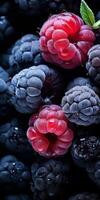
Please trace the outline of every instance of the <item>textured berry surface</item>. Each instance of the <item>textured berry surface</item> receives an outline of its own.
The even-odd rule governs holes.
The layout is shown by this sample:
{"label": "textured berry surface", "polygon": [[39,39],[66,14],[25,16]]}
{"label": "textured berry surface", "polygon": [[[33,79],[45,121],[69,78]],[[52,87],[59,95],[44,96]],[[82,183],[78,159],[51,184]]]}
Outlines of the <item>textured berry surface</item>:
{"label": "textured berry surface", "polygon": [[13,187],[16,188],[23,189],[27,188],[28,185],[30,180],[30,173],[27,167],[21,162],[17,160],[17,158],[11,155],[7,155],[9,156],[6,156],[1,159],[0,160],[0,184],[1,186],[5,186],[13,188]]}
{"label": "textured berry surface", "polygon": [[99,200],[100,198],[99,194],[91,193],[85,192],[87,193],[81,193],[74,196],[68,199],[69,200]]}
{"label": "textured berry surface", "polygon": [[47,197],[51,197],[52,198],[58,196],[60,192],[63,187],[67,187],[67,185],[69,181],[69,167],[67,163],[66,164],[61,161],[51,160],[48,161],[40,164],[37,163],[36,166],[34,163],[31,168],[32,178],[32,188],[31,188],[33,193],[33,197],[35,200],[37,199],[39,199],[44,200],[49,198]]}
{"label": "textured berry surface", "polygon": [[9,64],[10,68],[14,69],[16,70],[12,70],[17,73],[22,69],[27,68],[28,68],[34,65],[38,65],[44,63],[43,59],[40,53],[38,37],[35,37],[37,36],[30,34],[28,34],[24,36],[19,40],[17,41],[12,49],[11,55],[9,57]]}
{"label": "textured berry surface", "polygon": [[100,154],[100,138],[95,136],[91,136],[87,137],[82,137],[78,139],[75,139],[77,140],[73,143],[72,148],[72,157],[76,164],[77,164],[82,167],[85,167],[87,163],[91,162],[91,161],[96,159],[99,158]]}
{"label": "textured berry surface", "polygon": [[62,107],[65,113],[65,114],[71,122],[75,123],[75,124],[87,126],[95,123],[99,123],[100,121],[100,100],[99,98],[93,90],[86,86],[77,86],[75,87],[74,87],[65,93],[65,95],[62,100]]}
{"label": "textured berry surface", "polygon": [[[95,183],[96,183],[97,186],[100,187],[100,159],[98,159],[98,160],[92,163],[87,165],[87,172],[91,180]],[[100,155],[99,156],[100,158]]]}
{"label": "textured berry surface", "polygon": [[11,100],[12,103],[15,107],[18,112],[25,113],[29,113],[36,112],[36,110],[40,108],[40,105],[44,102],[46,97],[48,97],[52,99],[56,99],[57,96],[58,98],[58,93],[61,91],[62,87],[62,79],[58,71],[52,69],[45,65],[38,65],[37,67],[35,66],[25,69],[21,71],[12,78],[11,83],[9,89],[10,94],[12,95]]}
{"label": "textured berry surface", "polygon": [[88,62],[86,64],[86,68],[88,72],[88,74],[93,81],[99,85],[100,85],[100,46],[99,44],[94,46],[89,50],[88,55]]}
{"label": "textured berry surface", "polygon": [[1,45],[4,49],[4,46],[8,46],[9,44],[13,44],[12,43],[16,37],[16,33],[14,29],[8,20],[5,16],[0,16],[0,47]]}
{"label": "textured berry surface", "polygon": [[[27,121],[22,121],[21,117],[20,119],[15,118],[17,119],[12,119],[12,120],[7,122],[7,123],[2,124],[0,127],[0,144],[4,147],[10,152],[22,158],[27,158],[31,156],[29,155],[33,155],[32,152],[33,152],[30,144],[28,143],[26,135],[27,126],[26,127],[25,123],[27,124]],[[24,122],[24,127],[23,125]]]}
{"label": "textured berry surface", "polygon": [[95,39],[95,36],[93,32],[89,26],[85,25],[84,24],[82,20],[78,16],[68,12],[57,15],[55,15],[48,19],[45,23],[41,29],[40,34],[40,48],[42,52],[42,54],[44,58],[47,62],[53,63],[67,69],[67,68],[71,69],[76,67],[80,65],[85,61],[87,57],[87,53],[93,44]]}
{"label": "textured berry surface", "polygon": [[30,127],[27,132],[27,136],[34,150],[40,154],[46,157],[59,156],[65,154],[68,150],[72,143],[73,137],[73,131],[69,128],[68,121],[65,116],[64,113],[60,107],[56,105],[51,105],[42,109],[39,114],[35,116],[33,115],[30,120],[30,124],[29,122]]}
{"label": "textured berry surface", "polygon": [[94,90],[95,92],[99,94],[100,93],[98,88],[88,79],[90,78],[78,77],[74,79],[69,82],[67,86],[67,90],[69,90],[74,87],[77,86],[87,86]]}

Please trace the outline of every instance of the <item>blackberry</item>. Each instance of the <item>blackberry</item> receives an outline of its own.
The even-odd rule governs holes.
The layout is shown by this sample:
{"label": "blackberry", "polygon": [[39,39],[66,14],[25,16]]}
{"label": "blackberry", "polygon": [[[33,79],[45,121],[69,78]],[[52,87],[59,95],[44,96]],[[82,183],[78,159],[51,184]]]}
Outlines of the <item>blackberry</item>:
{"label": "blackberry", "polygon": [[48,4],[48,9],[49,13],[55,14],[53,13],[59,13],[66,10],[69,11],[73,12],[74,13],[79,13],[79,10],[78,9],[80,5],[80,0],[76,0],[74,5],[74,0],[69,0],[71,1],[67,0],[47,0]]}
{"label": "blackberry", "polygon": [[98,187],[100,187],[100,156],[99,159],[96,161],[92,162],[89,164],[87,166],[86,170],[90,178],[93,182],[97,184]]}
{"label": "blackberry", "polygon": [[14,74],[19,72],[21,69],[30,67],[30,66],[34,65],[38,65],[44,63],[43,59],[40,52],[39,46],[39,42],[37,37],[31,34],[28,34],[24,36],[19,40],[17,41],[12,49],[11,55],[9,57],[9,64],[10,68],[14,71]]}
{"label": "blackberry", "polygon": [[11,0],[7,1],[9,0],[0,0],[0,16],[5,16],[9,15],[11,10],[12,4]]}
{"label": "blackberry", "polygon": [[65,93],[65,95],[62,99],[62,107],[64,111],[66,116],[67,116],[70,121],[78,125],[88,126],[93,124],[98,123],[100,122],[100,100],[99,98],[93,90],[86,86],[76,86]]}
{"label": "blackberry", "polygon": [[88,55],[88,62],[86,64],[86,68],[88,72],[89,77],[98,85],[100,85],[100,46],[99,44],[94,46],[89,50]]}
{"label": "blackberry", "polygon": [[24,194],[19,194],[21,195],[9,195],[4,198],[4,200],[31,200],[29,196]]}
{"label": "blackberry", "polygon": [[6,16],[0,16],[0,47],[2,47],[2,49],[3,49],[12,43],[16,37],[16,33],[14,29],[10,23]]}
{"label": "blackberry", "polygon": [[67,86],[67,90],[69,90],[74,87],[77,86],[87,86],[94,90],[98,95],[100,93],[98,88],[88,79],[90,78],[78,77],[74,79],[69,82]]}
{"label": "blackberry", "polygon": [[[28,123],[24,120],[23,122],[21,118],[19,119],[15,118],[8,122],[3,124],[3,125],[0,126],[0,145],[1,143],[4,148],[5,146],[7,150],[23,159],[23,157],[26,161],[26,159],[29,160],[29,158],[33,156],[33,151],[30,144],[28,143],[26,135],[27,127],[25,124],[27,124]],[[24,127],[23,125],[24,124]]]}
{"label": "blackberry", "polygon": [[9,95],[8,88],[9,76],[7,72],[1,67],[0,68],[0,119],[1,121],[2,117],[6,117],[9,113],[10,112],[11,114],[10,108],[11,110],[11,105],[9,101],[10,96]]}
{"label": "blackberry", "polygon": [[83,193],[82,193],[75,195],[74,196],[69,198],[68,200],[99,200],[100,199],[100,195],[95,193],[91,193],[85,192]]}
{"label": "blackberry", "polygon": [[21,12],[23,15],[35,17],[37,18],[37,17],[41,16],[41,11],[42,13],[43,14],[42,10],[43,11],[45,11],[46,13],[47,0],[20,0],[22,1],[18,0],[14,0],[15,3],[17,7],[17,11],[18,9],[20,13]]}
{"label": "blackberry", "polygon": [[62,89],[63,82],[59,72],[53,69],[52,69],[45,65],[38,65],[37,67],[35,66],[25,69],[21,71],[12,78],[10,88],[9,86],[9,91],[12,96],[11,99],[12,104],[13,104],[18,112],[25,113],[33,113],[37,111],[37,109],[39,109],[41,104],[46,100],[47,102],[47,97],[54,101],[59,99],[58,94]]}
{"label": "blackberry", "polygon": [[73,142],[71,153],[72,151],[72,157],[76,164],[77,164],[82,167],[86,167],[86,164],[90,162],[92,161],[90,160],[94,160],[100,157],[100,138],[95,136],[88,136],[90,137],[85,137],[77,138],[75,142],[74,140],[74,144]]}
{"label": "blackberry", "polygon": [[32,177],[32,185],[31,190],[32,188],[33,196],[34,200],[37,199],[45,200],[46,199],[50,197],[52,198],[55,197],[60,194],[61,190],[65,187],[67,187],[68,182],[69,178],[68,175],[69,171],[69,167],[66,162],[66,164],[62,163],[64,162],[53,160],[48,160],[47,162],[39,164],[33,164],[31,169]]}
{"label": "blackberry", "polygon": [[23,189],[28,188],[28,187],[30,180],[30,173],[27,167],[21,162],[17,160],[17,158],[11,155],[8,155],[4,157],[0,160],[0,183],[1,187],[8,188],[12,188],[16,189],[14,188]]}

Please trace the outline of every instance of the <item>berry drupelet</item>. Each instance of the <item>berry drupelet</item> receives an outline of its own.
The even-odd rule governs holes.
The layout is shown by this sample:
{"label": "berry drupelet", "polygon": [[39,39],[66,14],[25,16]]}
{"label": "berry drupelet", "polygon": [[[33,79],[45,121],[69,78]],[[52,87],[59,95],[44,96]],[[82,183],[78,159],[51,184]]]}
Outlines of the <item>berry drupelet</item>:
{"label": "berry drupelet", "polygon": [[88,62],[86,64],[86,68],[88,72],[89,77],[98,85],[100,86],[100,46],[99,44],[94,46],[89,50],[88,55]]}
{"label": "berry drupelet", "polygon": [[69,166],[67,162],[66,164],[61,161],[51,160],[50,160],[40,164],[33,164],[31,168],[32,178],[32,184],[31,188],[33,193],[33,196],[34,200],[39,199],[39,200],[43,200],[47,199],[51,197],[51,200],[53,197],[57,197],[62,192],[64,188],[66,188],[69,182]]}
{"label": "berry drupelet", "polygon": [[17,160],[17,158],[11,155],[8,155],[6,156],[1,159],[0,160],[0,186],[3,187],[13,189],[11,188],[18,189],[16,188],[21,189],[22,189],[22,190],[26,188],[28,189],[29,184],[30,180],[30,173],[28,169],[25,165],[25,164]]}
{"label": "berry drupelet", "polygon": [[30,126],[27,132],[27,136],[34,150],[44,157],[52,157],[64,155],[68,150],[72,143],[73,137],[73,131],[69,128],[69,124],[67,119],[64,114],[60,106],[55,105],[51,105],[49,106],[43,107],[37,115],[33,115],[30,120],[29,126]]}
{"label": "berry drupelet", "polygon": [[79,66],[86,61],[88,49],[89,50],[93,44],[95,40],[95,36],[91,28],[83,23],[82,19],[76,15],[72,13],[65,12],[65,13],[60,14],[52,16],[48,19],[42,27],[40,33],[40,48],[44,59],[48,62],[53,63],[57,65],[66,69],[71,69]]}
{"label": "berry drupelet", "polygon": [[33,156],[33,151],[30,144],[28,143],[26,135],[27,125],[26,127],[27,121],[25,121],[25,118],[23,122],[21,118],[15,118],[10,121],[9,119],[9,121],[5,123],[0,126],[0,144],[4,147],[10,152],[16,155],[22,159],[28,160],[29,158]]}
{"label": "berry drupelet", "polygon": [[16,33],[14,29],[10,23],[6,16],[0,16],[0,48],[1,46],[3,50],[6,46],[7,47],[13,43],[16,37]]}
{"label": "berry drupelet", "polygon": [[86,167],[86,164],[91,162],[91,161],[96,159],[99,158],[100,154],[100,138],[95,136],[91,136],[85,137],[86,136],[79,138],[77,138],[74,142],[72,146],[72,150],[71,150],[73,161],[74,159],[75,163],[81,167]]}
{"label": "berry drupelet", "polygon": [[[100,187],[100,154],[99,155],[99,159],[98,160],[91,163],[87,165],[86,172],[87,170],[88,175],[93,182],[99,187]],[[100,153],[100,151],[98,152]]]}
{"label": "berry drupelet", "polygon": [[74,196],[69,198],[68,200],[99,200],[100,199],[100,195],[95,193],[83,192],[85,193],[82,193],[75,195]]}
{"label": "berry drupelet", "polygon": [[100,122],[100,99],[96,93],[90,88],[87,86],[78,86],[74,87],[65,93],[65,95],[62,99],[62,107],[66,116],[69,120],[70,121],[78,125],[88,126],[93,124],[98,123]]}
{"label": "berry drupelet", "polygon": [[39,43],[38,39],[35,35],[29,34],[26,35],[21,38],[21,39],[16,42],[12,49],[11,55],[9,57],[9,63],[10,69],[11,67],[13,72],[14,70],[14,73],[18,73],[21,69],[28,68],[34,65],[38,65],[44,63],[43,59],[41,55],[39,47]]}
{"label": "berry drupelet", "polygon": [[59,96],[58,95],[62,89],[63,85],[63,82],[62,77],[59,72],[53,69],[52,69],[45,65],[37,65],[39,66],[34,66],[27,69],[25,69],[21,71],[12,78],[11,83],[9,89],[10,94],[12,95],[11,100],[12,103],[15,107],[18,112],[25,113],[35,113],[40,107],[42,103],[44,104],[46,98],[50,99],[51,103],[53,100],[54,102],[59,99]]}

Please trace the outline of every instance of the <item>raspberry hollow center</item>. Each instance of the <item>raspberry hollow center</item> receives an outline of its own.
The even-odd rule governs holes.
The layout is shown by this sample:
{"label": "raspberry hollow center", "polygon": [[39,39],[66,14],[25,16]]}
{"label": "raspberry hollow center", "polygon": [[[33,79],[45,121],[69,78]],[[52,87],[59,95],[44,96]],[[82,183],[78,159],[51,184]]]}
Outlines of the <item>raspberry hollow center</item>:
{"label": "raspberry hollow center", "polygon": [[57,136],[53,133],[47,133],[45,136],[48,140],[50,143],[54,144],[57,140]]}

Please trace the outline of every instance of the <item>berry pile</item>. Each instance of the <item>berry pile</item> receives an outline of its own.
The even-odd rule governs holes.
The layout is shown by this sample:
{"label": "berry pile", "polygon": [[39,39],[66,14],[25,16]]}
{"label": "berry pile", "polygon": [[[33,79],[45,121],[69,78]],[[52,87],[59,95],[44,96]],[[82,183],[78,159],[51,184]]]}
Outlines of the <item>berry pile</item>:
{"label": "berry pile", "polygon": [[80,200],[100,200],[100,131],[100,7],[99,0],[65,0],[0,0],[0,200]]}

